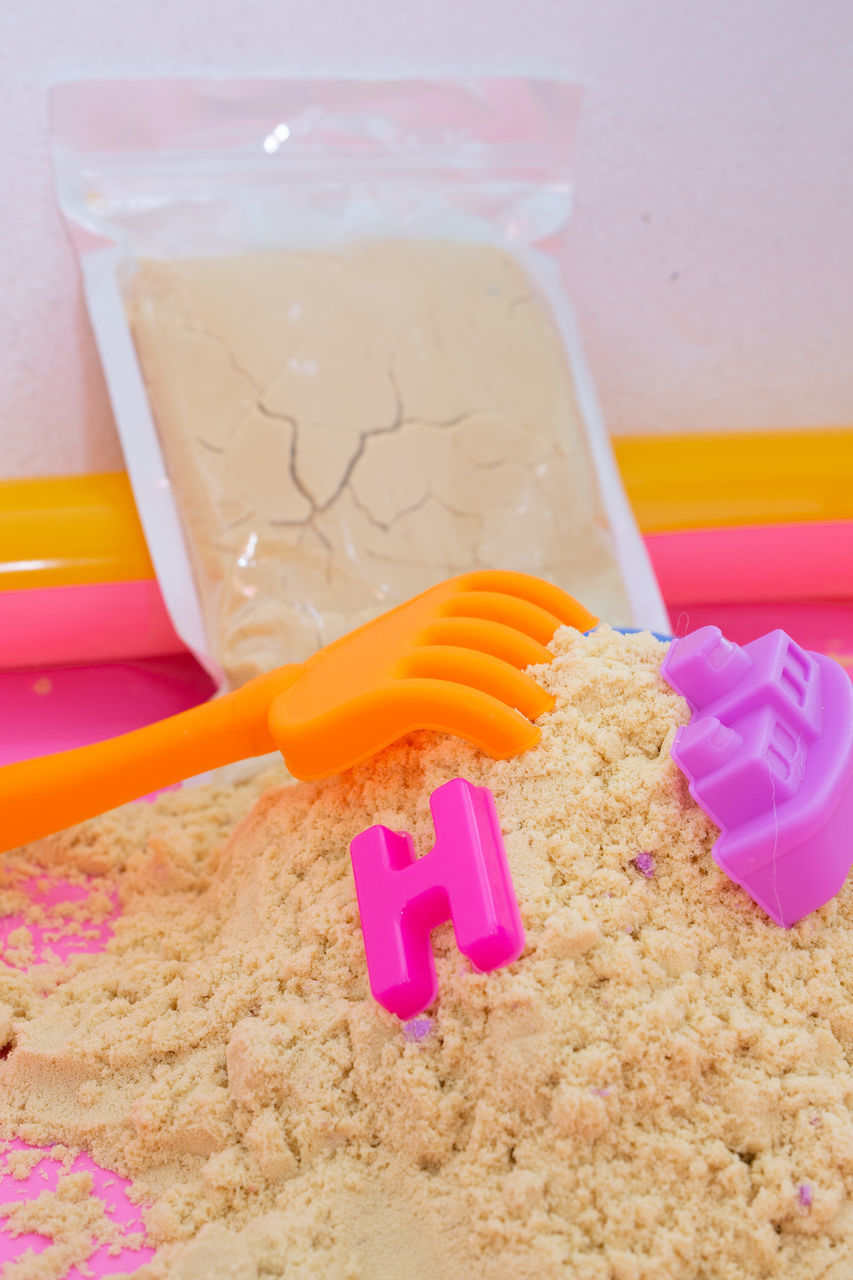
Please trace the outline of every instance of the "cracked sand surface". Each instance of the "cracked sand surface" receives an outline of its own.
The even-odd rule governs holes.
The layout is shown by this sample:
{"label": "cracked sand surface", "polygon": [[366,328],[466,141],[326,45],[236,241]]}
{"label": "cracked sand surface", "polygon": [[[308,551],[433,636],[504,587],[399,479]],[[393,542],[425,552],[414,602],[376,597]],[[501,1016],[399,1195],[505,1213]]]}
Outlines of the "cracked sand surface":
{"label": "cracked sand surface", "polygon": [[266,253],[226,258],[141,262],[127,299],[130,322],[168,467],[178,498],[213,653],[233,684],[285,662],[302,660],[318,647],[453,573],[481,566],[536,572],[560,584],[612,622],[631,622],[629,609],[565,354],[552,318],[514,257],[491,246],[462,243],[386,241],[356,245],[338,254],[315,252]]}

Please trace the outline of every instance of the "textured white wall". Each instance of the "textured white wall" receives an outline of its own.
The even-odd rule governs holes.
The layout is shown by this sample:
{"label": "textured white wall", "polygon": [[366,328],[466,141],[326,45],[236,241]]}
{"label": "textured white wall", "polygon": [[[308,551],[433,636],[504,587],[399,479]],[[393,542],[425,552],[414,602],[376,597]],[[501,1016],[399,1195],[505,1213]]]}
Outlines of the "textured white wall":
{"label": "textured white wall", "polygon": [[218,73],[282,75],[328,74],[535,73],[568,76],[587,86],[576,169],[577,210],[569,270],[574,298],[608,422],[615,432],[853,423],[853,4],[848,0],[380,0],[136,0],[5,0],[0,9],[0,97],[4,110],[0,175],[0,477],[117,468],[121,460],[73,261],[54,202],[46,129],[45,86],[68,76]]}

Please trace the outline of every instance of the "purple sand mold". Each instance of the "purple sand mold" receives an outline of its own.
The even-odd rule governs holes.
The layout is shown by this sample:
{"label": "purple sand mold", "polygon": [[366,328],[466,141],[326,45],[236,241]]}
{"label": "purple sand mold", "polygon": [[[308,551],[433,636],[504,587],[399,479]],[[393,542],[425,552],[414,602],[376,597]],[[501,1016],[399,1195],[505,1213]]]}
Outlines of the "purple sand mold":
{"label": "purple sand mold", "polygon": [[812,1191],[810,1186],[806,1184],[800,1184],[798,1191],[798,1196],[799,1204],[805,1208],[810,1208],[813,1202]]}
{"label": "purple sand mold", "polygon": [[853,684],[841,666],[825,655],[804,650],[780,629],[741,647],[726,640],[717,627],[707,626],[672,642],[661,668],[661,676],[687,700],[692,712],[690,723],[677,731],[671,756],[689,781],[690,794],[722,832],[713,849],[714,860],[778,925],[789,927],[830,900],[840,890],[853,861]]}

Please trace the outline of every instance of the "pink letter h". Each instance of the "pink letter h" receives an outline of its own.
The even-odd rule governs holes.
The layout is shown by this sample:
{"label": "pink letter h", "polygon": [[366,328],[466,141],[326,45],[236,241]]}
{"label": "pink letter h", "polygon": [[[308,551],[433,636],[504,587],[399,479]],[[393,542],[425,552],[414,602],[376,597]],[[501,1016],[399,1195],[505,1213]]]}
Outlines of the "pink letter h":
{"label": "pink letter h", "polygon": [[457,945],[479,971],[487,971],[513,962],[523,951],[524,935],[492,794],[489,789],[456,778],[433,791],[429,801],[437,839],[430,853],[417,859],[411,836],[377,824],[361,833],[351,842],[351,856],[372,993],[380,1004],[404,1020],[426,1009],[437,996],[437,979],[430,941],[430,930],[452,918]]}

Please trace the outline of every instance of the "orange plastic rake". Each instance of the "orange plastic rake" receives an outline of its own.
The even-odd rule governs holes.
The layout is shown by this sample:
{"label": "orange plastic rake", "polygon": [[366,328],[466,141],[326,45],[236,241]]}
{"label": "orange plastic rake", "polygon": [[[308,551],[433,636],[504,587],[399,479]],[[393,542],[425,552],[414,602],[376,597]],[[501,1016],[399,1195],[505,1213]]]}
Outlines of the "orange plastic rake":
{"label": "orange plastic rake", "polygon": [[255,679],[233,693],[116,738],[0,768],[0,847],[13,848],[202,771],[279,749],[294,776],[305,779],[323,778],[359,763],[412,730],[426,728],[457,734],[497,759],[519,754],[537,743],[540,731],[532,722],[554,702],[524,668],[552,660],[546,645],[563,623],[586,631],[598,621],[567,593],[535,577],[507,571],[483,571],[460,575],[436,586],[320,650],[305,663],[285,666]]}

